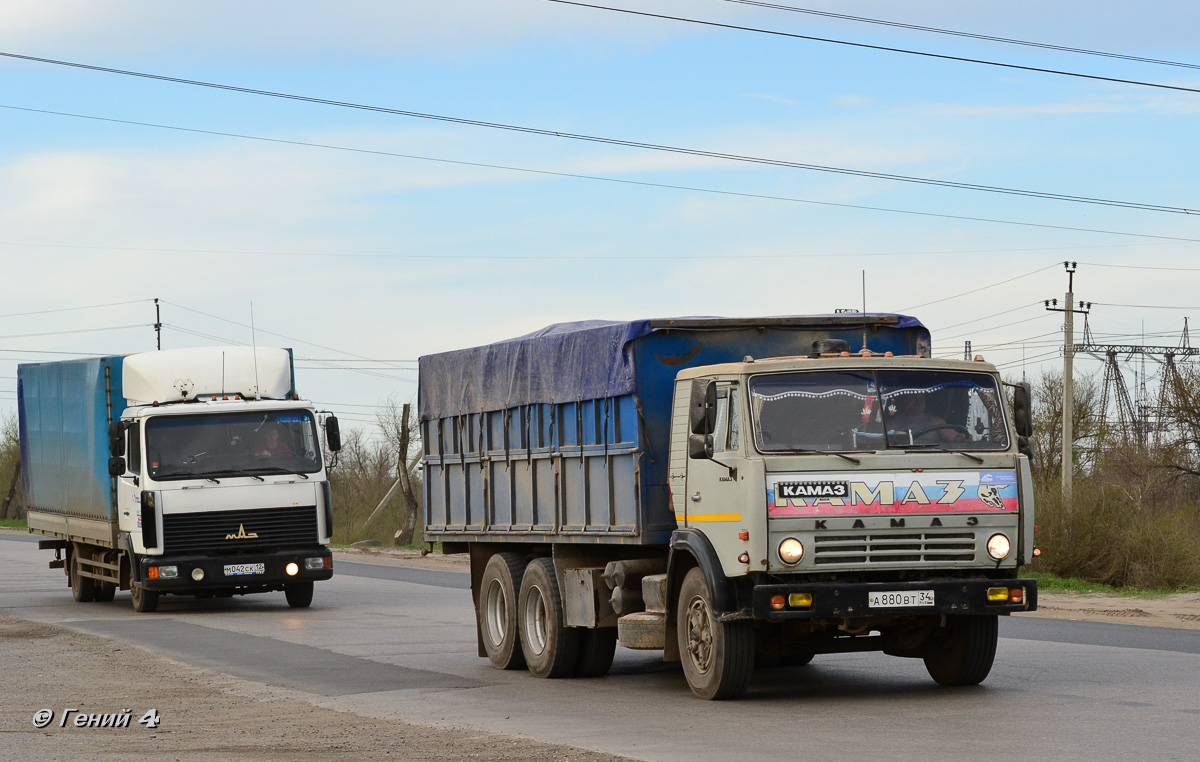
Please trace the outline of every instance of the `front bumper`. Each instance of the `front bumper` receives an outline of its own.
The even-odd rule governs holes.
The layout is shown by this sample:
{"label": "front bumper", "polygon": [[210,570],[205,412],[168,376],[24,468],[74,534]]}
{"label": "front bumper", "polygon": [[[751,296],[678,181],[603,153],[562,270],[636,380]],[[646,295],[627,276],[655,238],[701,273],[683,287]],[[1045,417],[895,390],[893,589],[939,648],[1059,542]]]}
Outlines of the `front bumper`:
{"label": "front bumper", "polygon": [[[786,583],[758,585],[753,588],[753,618],[763,620],[781,620],[853,617],[906,617],[949,614],[1004,614],[1037,610],[1037,582],[1033,579],[949,579],[887,583]],[[899,593],[931,590],[934,601],[933,605],[909,606],[869,606],[869,593]],[[1006,602],[994,603],[988,601],[988,590],[993,588],[1023,589],[1023,600],[1019,603]],[[796,607],[787,605],[782,609],[773,608],[770,600],[781,594],[786,602],[792,593],[804,593],[812,595],[812,606]]]}
{"label": "front bumper", "polygon": [[[142,556],[139,560],[139,582],[145,589],[163,592],[178,592],[215,589],[262,590],[282,589],[283,585],[296,582],[326,580],[332,577],[332,554],[328,548],[305,549],[218,556],[188,555]],[[225,567],[235,565],[243,567],[262,563],[263,574],[225,574]],[[161,567],[176,566],[178,576],[174,578],[151,578],[149,571],[150,567]],[[310,570],[305,568],[305,559],[322,558],[322,568]],[[299,568],[297,575],[287,575],[286,568],[289,563],[296,563]],[[197,580],[192,576],[195,569],[203,570],[203,579]]]}

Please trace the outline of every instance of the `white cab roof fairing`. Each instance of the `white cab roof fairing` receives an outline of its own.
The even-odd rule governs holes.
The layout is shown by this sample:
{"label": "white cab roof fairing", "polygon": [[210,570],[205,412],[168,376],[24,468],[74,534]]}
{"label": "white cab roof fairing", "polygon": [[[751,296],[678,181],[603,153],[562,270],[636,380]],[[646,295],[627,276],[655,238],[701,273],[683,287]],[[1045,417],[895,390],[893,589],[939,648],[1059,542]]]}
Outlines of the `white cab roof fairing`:
{"label": "white cab roof fairing", "polygon": [[122,393],[130,405],[184,401],[201,395],[222,394],[240,394],[247,398],[286,399],[292,391],[292,358],[288,349],[239,346],[192,348],[134,354],[124,358],[122,370]]}

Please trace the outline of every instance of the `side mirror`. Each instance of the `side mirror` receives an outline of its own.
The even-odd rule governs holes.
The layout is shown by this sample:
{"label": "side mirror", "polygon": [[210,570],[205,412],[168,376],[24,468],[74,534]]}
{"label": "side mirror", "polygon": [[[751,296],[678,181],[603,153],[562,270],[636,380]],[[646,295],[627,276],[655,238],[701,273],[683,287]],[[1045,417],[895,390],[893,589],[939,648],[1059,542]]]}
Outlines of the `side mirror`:
{"label": "side mirror", "polygon": [[715,382],[711,379],[704,378],[693,380],[691,389],[689,409],[689,421],[691,435],[711,435],[715,430],[716,422],[717,391]]}
{"label": "side mirror", "polygon": [[690,434],[688,442],[688,455],[690,459],[712,459],[714,455],[714,438],[712,434]]}
{"label": "side mirror", "polygon": [[121,421],[114,421],[109,423],[108,431],[110,454],[114,459],[123,455],[125,451],[125,446],[124,435],[126,428]]}
{"label": "side mirror", "polygon": [[1017,449],[1020,454],[1026,456],[1030,463],[1031,469],[1034,461],[1034,452],[1029,438],[1024,436],[1019,436],[1017,442]]}
{"label": "side mirror", "polygon": [[1032,394],[1029,382],[1022,382],[1014,385],[1013,410],[1016,432],[1019,437],[1028,437],[1033,435],[1033,427],[1031,403]]}
{"label": "side mirror", "polygon": [[338,452],[342,447],[339,424],[335,415],[329,415],[326,419],[324,425],[326,435],[327,445],[330,451],[334,452]]}
{"label": "side mirror", "polygon": [[126,472],[126,465],[124,457],[111,457],[108,462],[108,469],[109,475],[114,477],[122,475]]}

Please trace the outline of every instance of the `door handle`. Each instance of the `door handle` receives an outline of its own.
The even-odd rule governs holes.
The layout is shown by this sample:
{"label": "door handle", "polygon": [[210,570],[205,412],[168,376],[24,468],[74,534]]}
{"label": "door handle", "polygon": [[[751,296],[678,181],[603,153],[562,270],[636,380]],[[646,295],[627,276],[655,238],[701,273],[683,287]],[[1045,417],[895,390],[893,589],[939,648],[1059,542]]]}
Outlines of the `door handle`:
{"label": "door handle", "polygon": [[694,493],[691,497],[692,502],[700,502],[701,500],[701,496],[699,492]]}

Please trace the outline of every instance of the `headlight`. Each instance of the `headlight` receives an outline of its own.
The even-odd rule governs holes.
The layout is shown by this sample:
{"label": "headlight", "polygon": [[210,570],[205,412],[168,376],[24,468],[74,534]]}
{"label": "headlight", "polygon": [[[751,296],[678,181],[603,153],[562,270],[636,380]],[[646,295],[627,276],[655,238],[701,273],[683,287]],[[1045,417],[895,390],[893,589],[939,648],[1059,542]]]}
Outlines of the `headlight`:
{"label": "headlight", "polygon": [[1009,554],[1011,547],[1009,539],[1004,534],[994,534],[987,542],[987,550],[989,555],[996,560],[1001,560]]}
{"label": "headlight", "polygon": [[285,566],[285,571],[288,576],[296,576],[299,572],[299,565],[294,562],[290,562]]}
{"label": "headlight", "polygon": [[795,565],[803,558],[804,550],[802,543],[798,540],[794,538],[787,538],[780,543],[778,551],[781,559],[786,565]]}

